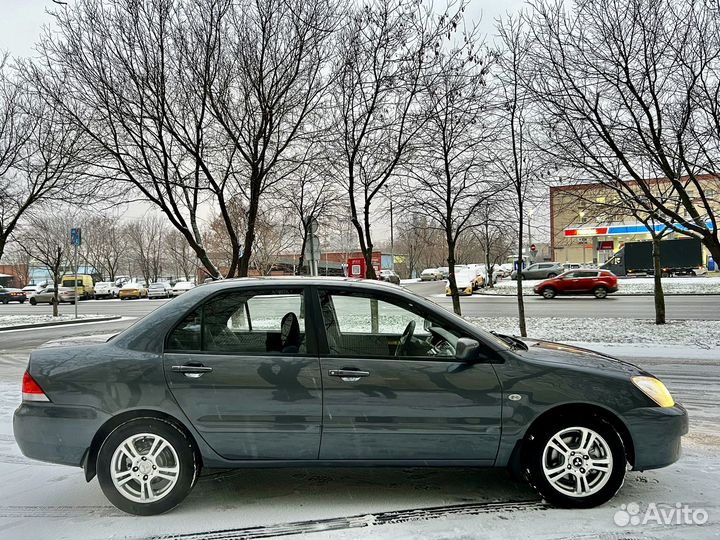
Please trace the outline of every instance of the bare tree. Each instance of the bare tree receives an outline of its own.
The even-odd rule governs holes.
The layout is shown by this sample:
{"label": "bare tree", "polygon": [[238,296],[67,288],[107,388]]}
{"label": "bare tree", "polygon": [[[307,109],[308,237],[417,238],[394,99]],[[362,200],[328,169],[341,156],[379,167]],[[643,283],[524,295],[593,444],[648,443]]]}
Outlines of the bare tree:
{"label": "bare tree", "polygon": [[507,208],[503,208],[503,199],[487,200],[479,209],[479,218],[477,227],[472,229],[472,234],[482,252],[487,272],[487,287],[494,288],[493,274],[496,266],[500,265],[511,255],[514,245],[512,228],[507,225],[511,220],[507,215]]}
{"label": "bare tree", "polygon": [[129,239],[127,229],[118,216],[113,214],[88,217],[83,225],[83,242],[82,246],[86,260],[102,275],[103,279],[114,281],[119,272],[120,266],[129,246]]}
{"label": "bare tree", "polygon": [[493,93],[487,81],[494,58],[494,53],[484,52],[472,36],[466,36],[463,45],[446,52],[437,52],[438,59],[431,72],[422,77],[421,84],[428,119],[419,133],[421,142],[414,150],[412,164],[405,168],[409,181],[405,190],[406,198],[404,205],[428,220],[428,224],[437,228],[443,234],[449,271],[448,281],[455,313],[462,314],[455,275],[457,259],[456,249],[460,238],[476,224],[476,215],[479,208],[498,191],[499,186],[484,179],[487,171],[488,157],[487,144],[495,134],[493,114]]}
{"label": "bare tree", "polygon": [[145,282],[149,285],[153,281],[157,281],[162,275],[162,261],[166,230],[164,219],[160,215],[149,214],[127,225],[128,242],[128,252],[135,262],[136,267],[140,270]]}
{"label": "bare tree", "polygon": [[[720,118],[717,98],[720,93],[720,40],[717,35],[720,24],[716,5],[688,0],[619,0],[578,2],[570,10],[561,3],[537,0],[524,17],[532,34],[531,51],[520,75],[525,89],[532,93],[543,117],[548,141],[544,151],[567,172],[600,182],[620,193],[645,215],[674,232],[699,238],[716,259],[720,256],[720,240],[717,223],[718,159],[720,155]],[[668,182],[672,190],[659,199],[654,188],[657,178]]]}
{"label": "bare tree", "polygon": [[298,244],[297,230],[293,219],[288,215],[278,216],[272,212],[266,210],[260,212],[256,221],[256,245],[252,261],[252,267],[261,275],[268,275],[281,254],[288,251],[292,246]]}
{"label": "bare tree", "polygon": [[68,218],[68,214],[54,213],[35,215],[26,220],[22,225],[17,238],[17,243],[24,252],[48,271],[51,277],[54,288],[54,292],[52,304],[52,316],[56,318],[59,314],[58,308],[59,302],[58,293],[62,275],[71,263],[70,258],[71,249],[70,244],[70,228],[72,224],[72,218]]}
{"label": "bare tree", "polygon": [[218,36],[208,30],[223,14],[217,1],[169,2],[161,0],[143,2],[81,0],[55,12],[55,28],[38,43],[39,59],[27,67],[28,76],[50,102],[57,104],[65,118],[85,134],[97,155],[93,179],[96,190],[104,196],[117,195],[125,201],[136,197],[151,203],[182,234],[208,272],[215,277],[218,273],[206,253],[198,220],[198,211],[204,204],[215,203],[223,209],[228,180],[233,173],[234,152],[227,149],[227,141],[209,114],[209,76],[216,68],[209,52]]}
{"label": "bare tree", "polygon": [[540,161],[531,143],[530,132],[533,126],[532,100],[521,84],[520,69],[528,61],[529,49],[528,28],[521,18],[510,16],[498,23],[498,30],[504,46],[503,53],[500,57],[499,79],[500,79],[503,104],[500,115],[501,135],[495,156],[494,163],[500,175],[508,182],[514,208],[517,239],[517,299],[520,336],[527,336],[525,309],[522,286],[523,246],[523,237],[526,203],[539,176]]}
{"label": "bare tree", "polygon": [[338,175],[345,181],[352,222],[356,231],[360,248],[366,260],[369,278],[376,278],[371,261],[374,246],[371,227],[373,203],[400,165],[407,161],[410,146],[427,119],[421,112],[420,97],[424,80],[437,59],[444,41],[459,25],[464,3],[436,15],[432,8],[414,0],[371,0],[367,4],[350,7],[349,24],[340,32],[339,49],[335,61],[331,104],[335,117],[335,129],[338,135],[335,145]]}
{"label": "bare tree", "polygon": [[217,70],[214,76],[211,97],[212,111],[237,153],[239,163],[235,178],[239,192],[245,200],[246,224],[238,268],[239,275],[247,276],[254,244],[256,224],[264,196],[294,170],[304,154],[302,142],[308,143],[313,133],[312,122],[327,88],[327,66],[332,49],[330,39],[337,21],[339,4],[332,0],[246,0],[235,4],[226,2],[233,7],[218,28],[222,36],[216,43]]}
{"label": "bare tree", "polygon": [[2,256],[10,236],[28,213],[51,202],[57,203],[73,197],[72,189],[82,169],[80,153],[82,146],[81,134],[61,116],[54,104],[45,102],[20,76],[18,72],[9,67],[7,55],[0,58],[0,256]]}

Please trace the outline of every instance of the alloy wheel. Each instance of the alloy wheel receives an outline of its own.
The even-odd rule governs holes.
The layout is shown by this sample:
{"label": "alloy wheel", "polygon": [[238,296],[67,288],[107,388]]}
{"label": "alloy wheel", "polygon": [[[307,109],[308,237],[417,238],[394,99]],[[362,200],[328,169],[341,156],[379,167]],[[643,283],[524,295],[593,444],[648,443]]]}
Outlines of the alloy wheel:
{"label": "alloy wheel", "polygon": [[542,467],[544,476],[553,488],[564,495],[571,497],[587,497],[598,493],[607,483],[610,478],[613,468],[613,459],[611,450],[606,440],[594,430],[577,426],[563,429],[551,437],[545,446],[542,457]]}
{"label": "alloy wheel", "polygon": [[126,438],[115,450],[110,463],[110,471],[113,483],[118,492],[128,500],[139,503],[150,503],[158,501],[172,491],[180,475],[180,461],[176,451],[166,439],[156,434],[146,433],[139,433]]}

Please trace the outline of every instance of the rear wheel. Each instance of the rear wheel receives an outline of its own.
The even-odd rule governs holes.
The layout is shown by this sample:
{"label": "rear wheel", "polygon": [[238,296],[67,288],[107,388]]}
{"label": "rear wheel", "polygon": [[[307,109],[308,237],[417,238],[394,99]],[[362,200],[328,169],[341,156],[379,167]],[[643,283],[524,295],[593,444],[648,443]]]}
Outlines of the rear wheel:
{"label": "rear wheel", "polygon": [[547,287],[542,290],[542,296],[546,299],[553,299],[556,295],[556,290],[551,287]]}
{"label": "rear wheel", "polygon": [[607,297],[608,293],[608,291],[606,287],[600,286],[594,289],[593,293],[595,297],[599,299],[603,299]]}
{"label": "rear wheel", "polygon": [[557,276],[557,274],[553,272],[547,274],[547,278],[549,279],[553,278]]}
{"label": "rear wheel", "polygon": [[530,482],[546,501],[557,506],[568,508],[589,508],[605,503],[613,497],[623,484],[626,465],[625,449],[620,436],[610,424],[598,418],[591,417],[582,419],[564,419],[548,424],[535,433],[529,443],[529,453],[526,464]]}
{"label": "rear wheel", "polygon": [[166,512],[178,505],[189,493],[199,473],[199,467],[192,444],[186,435],[171,423],[154,418],[141,418],[125,423],[113,431],[102,444],[97,461],[97,473],[100,485],[107,498],[118,508],[129,513],[139,515],[153,515]]}

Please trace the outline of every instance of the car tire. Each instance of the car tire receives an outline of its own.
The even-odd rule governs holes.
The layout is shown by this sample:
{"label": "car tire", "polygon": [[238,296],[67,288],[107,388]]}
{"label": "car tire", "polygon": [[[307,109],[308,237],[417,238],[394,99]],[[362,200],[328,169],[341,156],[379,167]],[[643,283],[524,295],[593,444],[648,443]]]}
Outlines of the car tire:
{"label": "car tire", "polygon": [[607,297],[608,293],[607,287],[599,286],[593,290],[594,297],[598,299],[603,299]]}
{"label": "car tire", "polygon": [[37,300],[34,298],[30,298],[29,303],[34,306],[37,305]]}
{"label": "car tire", "polygon": [[24,304],[25,302],[25,300],[20,300],[20,302],[19,300],[20,304]]}
{"label": "car tire", "polygon": [[121,510],[130,514],[145,516],[161,514],[172,509],[182,502],[192,489],[200,470],[200,465],[191,441],[178,427],[167,421],[151,418],[139,418],[125,423],[111,432],[102,444],[97,459],[97,474],[101,489],[110,502]]}
{"label": "car tire", "polygon": [[620,436],[610,424],[600,418],[591,416],[582,418],[562,418],[544,425],[528,440],[528,450],[525,454],[525,469],[529,482],[547,502],[562,508],[591,508],[607,502],[614,497],[623,485],[627,462],[624,445]]}
{"label": "car tire", "polygon": [[6,299],[3,299],[2,302],[5,306],[6,305],[10,302]]}
{"label": "car tire", "polygon": [[546,299],[552,299],[556,296],[556,292],[554,288],[550,287],[546,287],[541,291],[541,295]]}
{"label": "car tire", "polygon": [[553,272],[551,272],[547,274],[547,279],[549,279],[553,278],[557,276],[557,274]]}

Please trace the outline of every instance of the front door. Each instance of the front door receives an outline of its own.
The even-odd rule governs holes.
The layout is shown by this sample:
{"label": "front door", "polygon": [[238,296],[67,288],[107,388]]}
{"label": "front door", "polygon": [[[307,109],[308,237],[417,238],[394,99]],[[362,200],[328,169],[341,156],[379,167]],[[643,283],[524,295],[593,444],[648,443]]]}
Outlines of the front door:
{"label": "front door", "polygon": [[207,443],[219,454],[228,459],[318,459],[322,407],[321,382],[318,359],[312,332],[309,336],[305,330],[304,290],[300,289],[277,290],[243,289],[242,292],[224,292],[214,297],[188,315],[169,335],[164,356],[164,368],[170,390],[184,412]]}
{"label": "front door", "polygon": [[438,332],[458,332],[453,328],[398,297],[379,298],[345,290],[328,288],[318,292],[327,340],[328,353],[321,356],[321,363],[324,392],[323,433],[320,459],[365,460],[475,460],[491,462],[496,457],[501,431],[501,389],[492,365],[488,363],[464,364],[454,361],[454,351]]}

